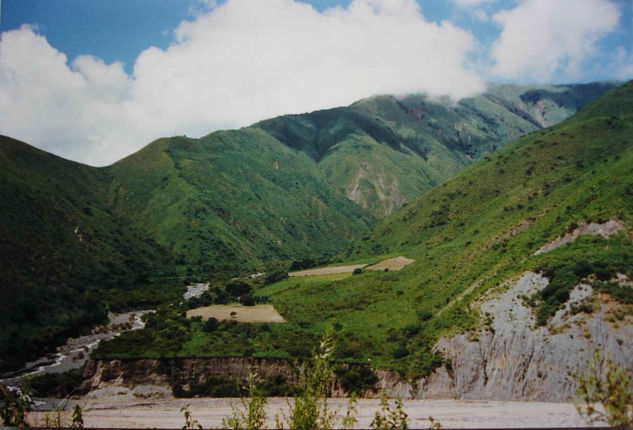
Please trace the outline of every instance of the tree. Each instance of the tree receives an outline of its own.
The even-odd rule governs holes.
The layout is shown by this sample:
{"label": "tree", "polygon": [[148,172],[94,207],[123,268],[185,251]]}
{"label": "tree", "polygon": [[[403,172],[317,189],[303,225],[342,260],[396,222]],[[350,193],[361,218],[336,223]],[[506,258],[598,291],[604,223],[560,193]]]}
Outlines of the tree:
{"label": "tree", "polygon": [[214,317],[210,317],[204,324],[202,330],[205,332],[211,332],[216,331],[219,325],[219,321]]}
{"label": "tree", "polygon": [[[614,427],[628,427],[633,426],[633,376],[630,370],[624,368],[613,362],[609,356],[604,356],[596,349],[589,364],[589,372],[574,375],[578,386],[575,404],[578,413],[591,424],[598,422],[604,422]],[[596,408],[596,404],[600,404],[604,412]]]}

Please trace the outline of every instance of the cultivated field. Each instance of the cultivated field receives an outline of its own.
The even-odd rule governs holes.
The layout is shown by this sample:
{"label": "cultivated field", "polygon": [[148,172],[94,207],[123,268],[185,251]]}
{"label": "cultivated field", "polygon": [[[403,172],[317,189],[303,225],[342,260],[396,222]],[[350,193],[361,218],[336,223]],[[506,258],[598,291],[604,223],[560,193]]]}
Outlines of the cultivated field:
{"label": "cultivated field", "polygon": [[333,266],[311,269],[300,271],[290,272],[289,277],[310,276],[315,276],[346,273],[352,273],[355,269],[379,270],[387,269],[397,271],[414,262],[415,260],[407,258],[403,256],[398,256],[400,257],[391,258],[372,265],[363,264],[359,264],[339,266]]}
{"label": "cultivated field", "polygon": [[266,322],[281,323],[286,321],[283,318],[275,309],[272,305],[241,306],[221,305],[215,305],[194,309],[187,311],[187,318],[201,316],[203,320],[207,320],[212,317],[221,320],[234,320],[240,322]]}
{"label": "cultivated field", "polygon": [[407,258],[403,256],[398,256],[400,257],[391,258],[370,266],[364,267],[364,269],[371,270],[382,270],[387,269],[391,271],[393,270],[397,271],[414,262],[415,260]]}
{"label": "cultivated field", "polygon": [[289,273],[289,277],[308,276],[326,275],[333,274],[348,273],[352,273],[356,269],[365,267],[367,265],[361,264],[357,265],[335,266],[319,268],[300,271],[292,272]]}

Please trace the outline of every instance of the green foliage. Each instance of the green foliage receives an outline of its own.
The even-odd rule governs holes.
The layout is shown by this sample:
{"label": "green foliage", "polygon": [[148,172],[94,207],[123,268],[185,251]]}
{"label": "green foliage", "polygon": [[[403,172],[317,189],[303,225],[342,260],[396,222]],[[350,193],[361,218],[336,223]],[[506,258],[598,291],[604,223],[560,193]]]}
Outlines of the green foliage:
{"label": "green foliage", "polygon": [[288,273],[285,271],[281,270],[279,271],[275,271],[267,274],[264,279],[264,284],[267,285],[275,283],[287,278],[288,278]]}
{"label": "green foliage", "polygon": [[77,404],[75,406],[73,410],[71,427],[74,428],[84,428],[83,410],[81,406]]}
{"label": "green foliage", "polygon": [[347,408],[346,409],[346,413],[342,420],[342,425],[344,429],[353,429],[355,425],[358,421],[356,418],[358,411],[356,407],[357,401],[356,396],[352,395],[349,399]]}
{"label": "green foliage", "polygon": [[401,399],[396,399],[393,410],[384,391],[381,393],[380,410],[375,413],[371,426],[374,429],[386,430],[389,429],[400,429],[404,430],[408,429],[408,416],[404,411],[402,401]]}
{"label": "green foliage", "polygon": [[267,402],[264,392],[259,385],[255,374],[249,372],[247,383],[247,387],[248,398],[242,398],[241,403],[242,409],[238,410],[232,407],[232,417],[223,420],[223,427],[237,430],[242,429],[260,429],[264,427],[266,418],[265,406]]}
{"label": "green foliage", "polygon": [[[581,237],[571,244],[551,252],[547,255],[534,261],[534,268],[549,278],[550,282],[547,287],[538,293],[533,301],[536,305],[537,325],[544,325],[560,306],[568,300],[570,291],[582,280],[589,282],[586,278],[591,275],[601,281],[607,281],[621,272],[633,278],[633,244],[620,234],[619,236],[607,240],[601,237]],[[599,282],[595,284],[599,290],[610,294],[616,299],[624,303],[633,303],[633,289],[610,282]]]}
{"label": "green foliage", "polygon": [[66,372],[56,373],[50,373],[32,377],[30,385],[34,395],[38,397],[44,397],[67,398],[72,395],[79,394],[78,389],[83,381],[84,366]]}
{"label": "green foliage", "polygon": [[[589,373],[578,373],[574,375],[578,387],[575,405],[578,412],[591,426],[597,422],[603,422],[613,427],[629,427],[633,425],[633,375],[630,369],[623,368],[615,363],[608,357],[603,356],[600,351],[596,350],[589,364]],[[603,411],[599,409],[595,405],[600,405]]]}
{"label": "green foliage", "polygon": [[30,394],[30,380],[26,377],[22,383],[21,389],[16,391],[10,390],[6,387],[0,385],[0,418],[2,418],[3,426],[14,427],[28,427],[28,423],[26,417],[26,412],[30,411],[33,404]]}
{"label": "green foliage", "polygon": [[347,394],[359,396],[362,396],[365,391],[373,389],[378,381],[378,378],[369,366],[365,365],[360,365],[338,364],[335,368],[334,372],[337,379]]}
{"label": "green foliage", "polygon": [[299,386],[301,390],[300,394],[294,398],[290,407],[288,422],[290,429],[302,430],[317,429],[331,429],[333,426],[334,414],[328,409],[327,400],[333,376],[333,370],[331,359],[333,348],[333,341],[330,334],[326,332],[321,340],[319,348],[312,361],[306,364]]}
{"label": "green foliage", "polygon": [[194,419],[192,414],[190,410],[189,411],[190,403],[181,407],[180,412],[183,416],[185,423],[181,429],[202,429],[202,425],[200,425],[198,421]]}

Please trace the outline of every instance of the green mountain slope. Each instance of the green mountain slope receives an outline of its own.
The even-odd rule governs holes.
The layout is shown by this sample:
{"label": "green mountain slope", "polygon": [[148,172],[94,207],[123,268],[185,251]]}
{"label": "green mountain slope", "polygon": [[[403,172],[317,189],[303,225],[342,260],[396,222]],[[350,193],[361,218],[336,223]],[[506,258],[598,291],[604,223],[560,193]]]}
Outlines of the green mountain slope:
{"label": "green mountain slope", "polygon": [[[366,99],[348,107],[272,119],[241,130],[217,132],[200,139],[177,137],[158,140],[135,154],[107,168],[96,169],[67,161],[3,137],[0,148],[0,214],[3,218],[0,242],[3,281],[1,310],[8,315],[0,327],[2,366],[23,360],[102,318],[105,304],[115,308],[155,304],[178,296],[181,287],[165,280],[172,274],[210,277],[258,267],[280,260],[335,255],[360,236],[377,220],[413,200],[423,192],[455,175],[459,170],[521,135],[566,117],[591,98],[608,89],[613,84],[594,84],[577,86],[545,87],[493,86],[486,94],[456,104],[414,96],[399,99],[385,96]],[[390,242],[373,241],[355,251],[358,255],[395,249],[410,244]]]}
{"label": "green mountain slope", "polygon": [[261,265],[266,261],[332,254],[346,246],[372,224],[373,218],[328,184],[324,176],[304,153],[292,150],[258,129],[244,129],[236,131],[214,133],[202,139],[174,138],[161,140],[108,168],[115,179],[111,186],[111,201],[119,213],[134,220],[159,242],[181,253],[188,264],[199,267],[205,274]]}
{"label": "green mountain slope", "polygon": [[[134,291],[149,278],[171,269],[169,253],[121,218],[112,214],[103,197],[110,178],[104,170],[93,168],[59,158],[9,138],[0,137],[0,254],[0,298],[0,371],[20,363],[105,318],[106,303],[120,307],[134,300]],[[105,290],[110,292],[109,300],[101,293]],[[129,297],[119,297],[118,291]]]}
{"label": "green mountain slope", "polygon": [[160,244],[176,250],[181,256],[180,262],[194,273],[208,274],[258,266],[270,261],[331,255],[346,247],[374,222],[413,200],[425,191],[453,176],[461,169],[520,135],[566,117],[592,97],[611,88],[614,84],[590,84],[574,86],[548,87],[493,86],[488,93],[455,104],[418,95],[401,99],[385,96],[370,98],[346,107],[271,119],[240,130],[217,132],[200,139],[180,137],[160,140],[107,169],[115,178],[110,187],[110,202],[119,215],[130,218]]}
{"label": "green mountain slope", "polygon": [[[258,294],[267,295],[290,323],[310,325],[316,332],[335,322],[352,345],[357,358],[369,358],[379,367],[395,369],[410,377],[422,375],[440,363],[430,349],[439,336],[471,329],[486,321],[469,305],[490,289],[527,270],[535,270],[546,274],[552,280],[551,285],[532,301],[540,322],[544,323],[568,296],[570,290],[581,279],[594,275],[598,281],[607,280],[619,272],[633,279],[633,169],[633,83],[629,82],[604,96],[562,124],[523,137],[471,167],[381,222],[346,253],[345,259],[356,260],[377,255],[405,255],[417,261],[399,272],[379,273],[369,272],[347,278],[308,282],[290,279],[260,290]],[[575,242],[540,255],[533,255],[542,246],[588,222],[602,222],[617,219],[627,230],[607,239],[600,237],[582,237]],[[598,282],[597,288],[626,303],[633,303],[633,294],[625,288]]]}
{"label": "green mountain slope", "polygon": [[524,134],[559,122],[614,86],[611,82],[584,85],[527,87],[512,85],[494,85],[484,94],[455,103],[444,100],[431,100],[421,94],[400,98],[381,96],[364,100],[347,107],[315,112],[301,115],[289,115],[261,122],[256,125],[288,146],[307,153],[318,165],[332,184],[349,198],[379,218],[386,216],[429,189],[451,177],[461,169]]}

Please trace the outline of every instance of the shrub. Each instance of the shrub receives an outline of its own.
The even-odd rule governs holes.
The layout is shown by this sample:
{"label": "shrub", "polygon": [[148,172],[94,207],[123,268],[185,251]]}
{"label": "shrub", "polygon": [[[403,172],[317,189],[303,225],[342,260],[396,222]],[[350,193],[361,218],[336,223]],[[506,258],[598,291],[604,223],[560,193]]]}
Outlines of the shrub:
{"label": "shrub", "polygon": [[[589,364],[589,372],[574,375],[578,386],[575,404],[578,413],[591,424],[602,421],[613,427],[629,427],[633,425],[633,411],[631,407],[633,403],[633,379],[631,371],[616,364],[608,357],[601,356],[600,351],[596,350]],[[595,408],[596,403],[602,405],[604,412],[600,411]]]}
{"label": "shrub", "polygon": [[219,321],[214,317],[210,317],[204,324],[202,328],[203,331],[208,333],[217,330],[219,325]]}
{"label": "shrub", "polygon": [[275,283],[287,278],[288,278],[288,273],[285,271],[280,271],[282,270],[278,271],[275,271],[270,273],[265,276],[264,280],[264,284],[266,285]]}

